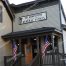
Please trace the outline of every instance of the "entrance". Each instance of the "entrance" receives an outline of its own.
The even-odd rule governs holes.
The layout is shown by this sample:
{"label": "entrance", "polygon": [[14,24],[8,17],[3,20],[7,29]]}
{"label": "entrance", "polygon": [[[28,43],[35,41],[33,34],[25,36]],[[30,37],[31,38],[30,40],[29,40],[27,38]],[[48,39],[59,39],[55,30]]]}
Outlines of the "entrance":
{"label": "entrance", "polygon": [[34,57],[36,56],[37,52],[37,41],[35,40],[38,40],[34,37],[32,38],[25,39],[27,38],[23,39],[21,39],[21,47],[22,51],[21,49],[22,56],[26,57],[25,58],[25,62],[26,64],[30,64]]}
{"label": "entrance", "polygon": [[32,51],[33,59],[35,57],[38,51],[37,48],[37,41],[36,37],[30,39],[31,41],[32,47]]}
{"label": "entrance", "polygon": [[[41,62],[44,63],[42,57],[42,52],[41,54],[42,50],[41,51],[42,47],[41,49],[42,44],[45,44],[46,35],[44,36],[40,36],[38,39],[40,40],[38,41],[36,37],[26,38],[21,39],[21,52],[23,57],[22,58],[22,62],[25,64],[30,64],[37,54],[38,52],[38,48],[41,55],[41,60],[42,58]],[[48,53],[52,53],[53,51],[52,43],[51,38],[50,34],[49,36],[48,34],[48,39],[47,40],[50,44],[48,48],[47,48],[45,53],[47,54]],[[54,41],[54,52],[57,53],[58,53],[58,40],[57,36],[55,36]],[[38,45],[37,40],[39,43]],[[39,45],[39,49],[38,47]],[[46,59],[45,58],[45,60],[46,60]],[[50,60],[50,59],[49,58],[49,60]]]}
{"label": "entrance", "polygon": [[[20,66],[18,65],[22,66],[20,65],[24,66],[28,65],[32,63],[32,66],[36,65],[34,66],[40,66],[41,63],[42,66],[46,65],[50,65],[48,66],[52,65],[56,65],[55,64],[57,65],[59,63],[59,59],[61,59],[64,57],[62,56],[59,54],[60,50],[61,47],[60,47],[62,44],[58,42],[61,41],[61,38],[55,35],[55,36],[48,35],[48,39],[47,39],[50,44],[48,48],[46,50],[45,54],[43,58],[42,57],[43,53],[42,55],[42,49],[41,51],[42,47],[41,48],[42,44],[45,44],[46,35],[42,35],[44,36],[35,37],[25,38],[15,39],[16,44],[18,48],[18,52],[17,50],[18,56],[21,51],[21,53],[20,57],[17,62],[14,66],[17,65],[15,66]],[[43,48],[44,50],[46,49],[44,48]],[[61,56],[61,58],[59,57]],[[32,62],[33,60],[33,64]]]}
{"label": "entrance", "polygon": [[[48,41],[49,44],[50,42],[50,46],[47,48],[45,54],[44,52],[45,56],[42,58],[43,55],[42,52],[41,48],[42,50],[42,45],[46,45],[45,44],[46,35],[37,37],[24,38],[20,39],[20,43],[16,42],[19,44],[17,44],[19,49],[18,48],[18,52],[20,52],[20,47],[21,49],[21,56],[22,54],[21,62],[23,63],[20,63],[24,65],[22,66],[25,66],[27,63],[27,65],[31,63],[36,56],[37,56],[38,52],[40,52],[41,58],[40,56],[41,64],[46,64],[48,60],[51,60],[52,62],[53,58],[52,60],[53,56],[54,55],[50,55],[54,52],[54,53],[58,53],[58,39],[56,35],[54,38],[54,50],[53,47],[52,42],[51,35],[47,35],[48,37],[47,41]],[[38,39],[37,40],[37,38],[38,38]],[[45,50],[45,49],[44,48],[44,50]]]}

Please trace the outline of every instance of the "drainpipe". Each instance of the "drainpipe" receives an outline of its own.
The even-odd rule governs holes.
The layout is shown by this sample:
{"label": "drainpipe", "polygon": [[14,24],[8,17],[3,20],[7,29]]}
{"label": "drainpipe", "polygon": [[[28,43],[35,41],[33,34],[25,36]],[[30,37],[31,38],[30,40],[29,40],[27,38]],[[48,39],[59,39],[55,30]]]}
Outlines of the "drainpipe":
{"label": "drainpipe", "polygon": [[13,29],[13,23],[15,19],[15,15],[12,16],[14,16],[12,22],[12,32],[14,32]]}
{"label": "drainpipe", "polygon": [[13,31],[13,20],[12,22],[12,33]]}

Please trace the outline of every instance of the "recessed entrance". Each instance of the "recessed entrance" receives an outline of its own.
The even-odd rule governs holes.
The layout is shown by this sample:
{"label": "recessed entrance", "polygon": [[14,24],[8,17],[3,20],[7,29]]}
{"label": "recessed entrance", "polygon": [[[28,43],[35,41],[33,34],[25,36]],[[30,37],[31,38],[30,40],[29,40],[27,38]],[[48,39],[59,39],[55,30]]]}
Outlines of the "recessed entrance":
{"label": "recessed entrance", "polygon": [[[18,53],[22,52],[21,53],[22,57],[22,61],[20,62],[23,62],[25,64],[30,64],[35,57],[38,53],[39,51],[42,57],[42,53],[40,52],[42,52],[41,48],[42,44],[45,44],[46,35],[42,36],[39,36],[37,40],[37,37],[23,38],[20,39],[20,43],[18,39],[15,39],[16,43],[18,47]],[[51,35],[48,35],[48,39],[47,39],[50,44],[51,45],[47,48],[46,53],[50,53],[55,52],[55,53],[59,52],[58,45],[58,37],[56,35],[54,38],[54,46],[52,43]],[[53,45],[54,47],[54,52],[53,49]],[[38,41],[38,39],[39,39],[39,40]]]}
{"label": "recessed entrance", "polygon": [[36,56],[37,52],[37,41],[36,37],[32,37],[34,38],[30,38],[26,39],[28,38],[22,39],[21,40],[21,46],[22,52],[21,50],[22,56],[26,57],[25,58],[25,62],[26,64],[30,64],[33,58]]}
{"label": "recessed entrance", "polygon": [[[18,53],[17,53],[18,55],[21,51],[21,54],[23,58],[22,57],[22,62],[25,64],[30,64],[33,59],[36,55],[38,51],[37,48],[37,41],[36,37],[32,37],[30,38],[26,38],[20,39],[20,43],[18,39],[15,39],[16,44],[18,48]],[[21,61],[20,60],[20,62],[21,62]]]}

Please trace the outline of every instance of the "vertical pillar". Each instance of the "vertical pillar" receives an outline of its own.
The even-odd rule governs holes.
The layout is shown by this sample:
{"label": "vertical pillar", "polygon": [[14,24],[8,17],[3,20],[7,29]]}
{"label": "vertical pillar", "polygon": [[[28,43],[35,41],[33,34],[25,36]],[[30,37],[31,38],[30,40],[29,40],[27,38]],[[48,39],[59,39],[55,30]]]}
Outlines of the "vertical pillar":
{"label": "vertical pillar", "polygon": [[22,53],[21,44],[21,39],[19,39],[19,54],[18,52],[19,55],[19,59],[21,59],[17,61],[21,61],[20,63],[21,65],[22,66]]}
{"label": "vertical pillar", "polygon": [[52,48],[54,54],[54,33],[52,33],[51,38],[52,43],[52,47],[53,49]]}
{"label": "vertical pillar", "polygon": [[19,39],[19,53],[21,57],[22,52],[21,49],[22,51],[21,46],[21,39]]}
{"label": "vertical pillar", "polygon": [[40,46],[39,37],[36,37],[37,43],[37,52],[39,55],[39,66],[40,66],[41,62],[41,58],[40,51]]}
{"label": "vertical pillar", "polygon": [[62,38],[60,36],[58,39],[58,51],[59,53],[63,53],[62,42]]}
{"label": "vertical pillar", "polygon": [[[41,51],[41,66],[43,66],[44,62],[45,62],[45,58],[44,57],[42,58],[42,49]],[[44,45],[44,36],[41,36],[41,41],[40,39],[41,45],[41,50],[42,48],[43,43]]]}
{"label": "vertical pillar", "polygon": [[37,52],[39,53],[40,52],[39,43],[39,37],[36,37],[37,43]]}
{"label": "vertical pillar", "polygon": [[55,51],[54,48],[54,34],[53,32],[51,36],[52,46],[52,64],[55,66],[55,62],[54,51]]}

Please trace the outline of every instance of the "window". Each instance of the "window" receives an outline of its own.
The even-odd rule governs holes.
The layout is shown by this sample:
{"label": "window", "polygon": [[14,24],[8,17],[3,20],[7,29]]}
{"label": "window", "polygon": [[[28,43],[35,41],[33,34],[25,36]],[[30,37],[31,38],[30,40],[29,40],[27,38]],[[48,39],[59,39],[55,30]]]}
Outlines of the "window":
{"label": "window", "polygon": [[0,24],[2,21],[2,6],[0,6]]}

